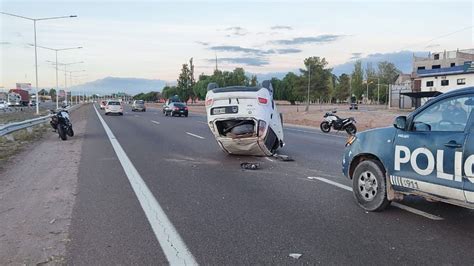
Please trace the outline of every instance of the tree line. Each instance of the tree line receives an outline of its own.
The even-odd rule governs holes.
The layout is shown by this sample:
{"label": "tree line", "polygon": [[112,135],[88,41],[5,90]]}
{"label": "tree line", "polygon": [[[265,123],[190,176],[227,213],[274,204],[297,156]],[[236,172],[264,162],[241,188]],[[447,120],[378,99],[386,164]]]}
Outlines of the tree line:
{"label": "tree line", "polygon": [[[352,95],[359,101],[367,98],[375,102],[378,100],[382,103],[386,103],[388,99],[388,85],[394,83],[401,71],[397,69],[393,63],[386,61],[378,62],[375,67],[369,62],[364,69],[361,60],[354,62],[354,68],[351,74],[342,74],[338,76],[332,73],[332,69],[328,67],[328,61],[323,57],[314,56],[304,59],[304,68],[299,69],[298,73],[288,72],[283,79],[273,78],[271,80],[274,91],[274,99],[288,101],[292,104],[308,100],[308,86],[310,102],[340,103],[348,101]],[[194,75],[194,68],[192,57],[188,64],[183,64],[177,82],[176,86],[165,86],[161,93],[157,92],[142,93],[134,96],[134,98],[149,101],[155,101],[161,97],[168,99],[176,94],[182,99],[194,101],[198,99],[204,101],[207,90],[207,85],[212,82],[217,83],[219,87],[232,86],[259,86],[256,75],[247,76],[243,68],[236,68],[232,71],[223,71],[216,69],[212,75],[200,74],[196,82]]]}

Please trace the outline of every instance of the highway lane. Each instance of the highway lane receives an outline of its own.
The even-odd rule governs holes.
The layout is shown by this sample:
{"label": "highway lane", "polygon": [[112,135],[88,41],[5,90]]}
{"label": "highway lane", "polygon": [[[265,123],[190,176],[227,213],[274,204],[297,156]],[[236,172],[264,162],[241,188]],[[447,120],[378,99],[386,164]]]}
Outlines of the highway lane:
{"label": "highway lane", "polygon": [[[382,213],[366,213],[356,206],[351,193],[335,186],[308,177],[319,176],[338,183],[351,185],[340,173],[340,159],[345,139],[338,136],[324,135],[310,129],[288,128],[285,132],[287,146],[280,151],[294,158],[296,162],[284,162],[273,159],[223,155],[206,125],[204,116],[191,114],[189,118],[165,117],[156,108],[144,113],[133,113],[128,110],[124,116],[102,116],[189,249],[199,263],[225,264],[234,263],[322,263],[341,264],[420,263],[464,263],[474,261],[474,257],[469,251],[474,234],[472,224],[474,217],[472,211],[439,203],[435,204],[416,199],[410,199],[403,203],[443,217],[443,221],[436,221],[395,208],[390,208]],[[79,176],[78,198],[73,216],[72,226],[73,232],[69,249],[71,261],[77,264],[88,261],[133,263],[164,260],[164,256],[121,169],[97,117],[92,109],[89,116],[88,133],[84,144]],[[242,171],[239,164],[244,161],[259,162],[263,166],[259,171]],[[289,257],[290,252],[303,254],[298,261]],[[110,248],[107,243],[114,243]]]}

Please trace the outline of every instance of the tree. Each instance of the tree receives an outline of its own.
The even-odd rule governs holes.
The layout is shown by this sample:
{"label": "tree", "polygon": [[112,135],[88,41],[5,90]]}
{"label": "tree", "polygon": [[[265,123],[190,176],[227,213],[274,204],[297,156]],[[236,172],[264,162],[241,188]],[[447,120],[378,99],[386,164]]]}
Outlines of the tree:
{"label": "tree", "polygon": [[[315,57],[309,57],[304,60],[305,69],[299,69],[302,74],[302,78],[306,81],[306,85],[302,83],[298,92],[300,96],[307,95],[309,75],[311,75],[310,89],[310,100],[314,101],[317,99],[321,99],[330,100],[329,85],[330,79],[332,76],[330,68],[326,68],[328,64],[325,58]],[[307,98],[307,96],[304,97]]]}
{"label": "tree", "polygon": [[183,64],[182,67],[181,72],[178,78],[177,83],[177,93],[181,100],[187,102],[192,95],[191,78],[190,79],[191,73],[191,72],[187,64]]}
{"label": "tree", "polygon": [[298,92],[301,85],[301,78],[297,75],[292,72],[288,72],[290,73],[286,74],[282,81],[282,85],[284,92],[284,96],[286,100],[290,101],[290,105],[295,105],[296,100],[297,101],[301,101],[303,98]]}
{"label": "tree", "polygon": [[51,99],[56,98],[56,90],[53,88],[52,87],[49,91],[49,95],[51,96]]}
{"label": "tree", "polygon": [[347,100],[350,96],[350,79],[349,75],[345,74],[341,74],[338,78],[338,81],[335,90],[335,95],[334,95],[337,100],[342,101]]}
{"label": "tree", "polygon": [[189,72],[190,87],[189,92],[190,90],[190,96],[193,104],[195,101],[196,95],[195,88],[195,84],[194,71],[193,58],[191,58],[190,61],[190,74]]}
{"label": "tree", "polygon": [[178,95],[178,90],[176,86],[165,86],[162,91],[162,97],[166,99],[168,99],[172,97],[173,96]]}
{"label": "tree", "polygon": [[257,76],[256,75],[252,75],[250,82],[250,84],[248,85],[253,86],[257,86],[258,82],[257,80]]}
{"label": "tree", "polygon": [[44,89],[41,89],[38,93],[38,94],[43,96],[48,95],[48,91]]}
{"label": "tree", "polygon": [[396,80],[399,74],[401,74],[401,71],[397,69],[393,63],[385,61],[381,61],[383,62],[379,62],[377,66],[378,66],[377,75],[379,79],[381,85],[380,88],[380,101],[384,103],[388,101],[387,91],[387,87],[389,84],[393,84]]}
{"label": "tree", "polygon": [[361,99],[364,92],[363,82],[364,72],[362,68],[362,64],[361,60],[357,60],[354,65],[354,69],[351,75],[352,91],[352,92],[355,96],[357,99]]}

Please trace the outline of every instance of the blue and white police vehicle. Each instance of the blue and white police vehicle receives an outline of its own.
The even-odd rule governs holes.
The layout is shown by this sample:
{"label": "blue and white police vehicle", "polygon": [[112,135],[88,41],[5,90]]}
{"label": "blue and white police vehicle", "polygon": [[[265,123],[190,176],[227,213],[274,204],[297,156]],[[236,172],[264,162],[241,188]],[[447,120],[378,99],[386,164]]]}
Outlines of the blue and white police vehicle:
{"label": "blue and white police vehicle", "polygon": [[393,127],[375,129],[359,133],[355,136],[351,136],[347,141],[342,163],[345,176],[352,180],[354,196],[361,207],[369,211],[381,211],[394,200],[401,200],[406,195],[417,195],[433,201],[439,201],[474,209],[474,87],[470,87],[452,91],[433,98],[408,116],[400,116],[396,118]]}

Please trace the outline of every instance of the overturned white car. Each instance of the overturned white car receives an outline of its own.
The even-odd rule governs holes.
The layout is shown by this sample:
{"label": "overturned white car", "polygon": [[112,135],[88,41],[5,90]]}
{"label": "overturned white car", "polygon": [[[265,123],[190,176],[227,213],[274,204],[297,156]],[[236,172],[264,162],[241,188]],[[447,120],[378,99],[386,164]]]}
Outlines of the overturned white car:
{"label": "overturned white car", "polygon": [[255,87],[235,86],[218,88],[216,83],[209,83],[206,98],[206,108],[208,124],[216,139],[221,148],[226,152],[230,154],[244,155],[267,156],[273,155],[279,147],[283,147],[284,143],[283,139],[282,116],[278,111],[273,99],[273,90],[270,81],[264,81],[261,87]]}

